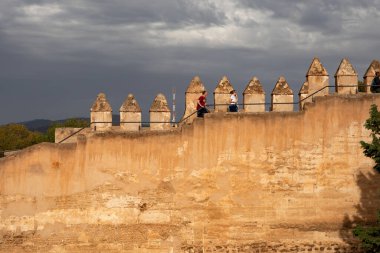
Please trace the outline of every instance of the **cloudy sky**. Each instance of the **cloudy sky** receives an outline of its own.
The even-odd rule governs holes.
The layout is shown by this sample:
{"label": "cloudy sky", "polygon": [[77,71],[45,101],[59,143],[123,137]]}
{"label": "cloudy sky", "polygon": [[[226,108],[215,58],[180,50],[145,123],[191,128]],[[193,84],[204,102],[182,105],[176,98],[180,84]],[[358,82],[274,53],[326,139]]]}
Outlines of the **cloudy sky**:
{"label": "cloudy sky", "polygon": [[361,79],[371,60],[380,58],[380,0],[321,0],[317,1],[275,0],[77,0],[0,0],[0,124],[23,121],[37,118],[54,119],[89,115],[89,109],[98,92],[105,92],[116,114],[128,93],[134,93],[144,112],[144,120],[148,120],[147,115],[150,105],[157,93],[163,92],[171,104],[171,91],[174,86],[177,90],[178,115],[182,115],[185,89],[194,75],[199,75],[208,90],[213,91],[222,76],[226,74],[240,95],[252,76],[257,76],[261,81],[268,96],[278,77],[283,74],[296,94],[305,78],[305,74],[313,57],[318,56],[330,74],[330,84],[334,83],[333,76],[342,58],[347,56],[357,70]]}

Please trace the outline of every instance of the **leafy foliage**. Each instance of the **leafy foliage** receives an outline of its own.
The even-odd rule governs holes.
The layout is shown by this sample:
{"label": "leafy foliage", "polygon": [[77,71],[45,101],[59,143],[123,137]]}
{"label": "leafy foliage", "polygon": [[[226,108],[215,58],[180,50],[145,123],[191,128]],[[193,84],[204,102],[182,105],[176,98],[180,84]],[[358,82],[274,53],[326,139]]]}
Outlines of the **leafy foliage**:
{"label": "leafy foliage", "polygon": [[9,124],[4,126],[0,126],[0,150],[15,150],[24,148],[43,141],[45,140],[43,133],[29,131],[24,125],[16,124]]}
{"label": "leafy foliage", "polygon": [[4,151],[9,150],[15,150],[22,149],[35,144],[42,142],[55,142],[55,128],[64,127],[76,127],[80,128],[89,126],[88,121],[80,119],[69,119],[62,123],[55,123],[50,126],[46,133],[42,133],[35,131],[31,131],[25,126],[21,124],[8,124],[0,127],[0,157],[4,156]]}
{"label": "leafy foliage", "polygon": [[[379,141],[380,133],[380,113],[378,110],[377,105],[373,104],[370,109],[370,118],[367,119],[364,126],[371,131],[372,143],[367,143],[363,141],[360,142],[363,149],[364,149],[363,153],[368,157],[372,158],[375,162],[374,169],[378,172],[380,172],[380,139]],[[367,252],[380,252],[380,211],[378,217],[376,224],[369,226],[357,226],[353,231],[354,236],[361,240],[363,249]]]}
{"label": "leafy foliage", "polygon": [[363,249],[367,252],[375,253],[376,252],[380,252],[380,211],[378,214],[378,220],[375,226],[369,226],[365,227],[359,226],[355,228],[353,232],[356,237],[361,240]]}
{"label": "leafy foliage", "polygon": [[374,169],[380,172],[380,139],[379,141],[380,133],[380,113],[378,110],[377,105],[372,105],[370,111],[370,118],[366,120],[366,122],[364,126],[371,131],[372,143],[367,143],[363,141],[360,142],[364,151],[365,156],[372,158],[375,162],[375,164]]}

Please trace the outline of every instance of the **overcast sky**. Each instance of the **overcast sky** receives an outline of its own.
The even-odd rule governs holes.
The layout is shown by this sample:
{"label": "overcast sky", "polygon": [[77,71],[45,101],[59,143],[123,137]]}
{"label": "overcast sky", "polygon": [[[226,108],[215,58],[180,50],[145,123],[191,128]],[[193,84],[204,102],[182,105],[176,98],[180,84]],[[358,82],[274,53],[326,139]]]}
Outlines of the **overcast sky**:
{"label": "overcast sky", "polygon": [[342,58],[347,57],[356,69],[361,79],[371,60],[380,58],[380,0],[322,0],[316,1],[276,0],[158,0],[66,0],[62,1],[28,0],[0,0],[0,124],[23,121],[40,118],[47,119],[61,119],[69,117],[88,116],[91,105],[99,92],[105,92],[116,114],[128,93],[134,93],[144,113],[144,120],[148,120],[147,113],[156,93],[163,92],[171,104],[171,90],[174,86],[177,90],[178,117],[183,115],[184,92],[193,76],[199,74],[207,89],[212,92],[223,75],[227,75],[240,95],[252,76],[256,76],[261,80],[268,97],[280,75],[284,75],[296,95],[305,79],[306,72],[314,56],[318,56],[330,75],[330,85],[334,84],[334,74]]}

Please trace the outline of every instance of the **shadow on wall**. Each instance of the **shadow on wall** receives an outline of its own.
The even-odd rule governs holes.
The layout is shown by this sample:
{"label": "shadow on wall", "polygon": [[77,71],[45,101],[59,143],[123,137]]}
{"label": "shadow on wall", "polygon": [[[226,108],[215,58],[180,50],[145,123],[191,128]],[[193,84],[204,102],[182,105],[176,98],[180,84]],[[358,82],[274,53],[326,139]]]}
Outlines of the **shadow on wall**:
{"label": "shadow on wall", "polygon": [[376,223],[377,219],[377,213],[380,209],[380,175],[374,169],[372,173],[365,174],[361,172],[357,175],[356,181],[361,193],[360,198],[360,202],[356,206],[356,215],[350,217],[346,213],[343,223],[342,227],[340,231],[340,236],[350,247],[352,252],[362,252],[359,250],[360,246],[360,242],[357,238],[353,236],[353,228],[359,225],[372,225]]}

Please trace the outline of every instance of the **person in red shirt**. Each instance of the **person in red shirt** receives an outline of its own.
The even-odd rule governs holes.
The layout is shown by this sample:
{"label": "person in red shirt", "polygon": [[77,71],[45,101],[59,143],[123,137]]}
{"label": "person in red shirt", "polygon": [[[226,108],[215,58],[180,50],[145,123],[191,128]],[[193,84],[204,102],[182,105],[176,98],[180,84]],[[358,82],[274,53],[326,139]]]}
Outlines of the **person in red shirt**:
{"label": "person in red shirt", "polygon": [[201,96],[198,98],[197,107],[197,116],[200,117],[204,117],[205,112],[206,113],[209,113],[209,111],[206,107],[206,98],[208,94],[207,91],[203,91]]}

